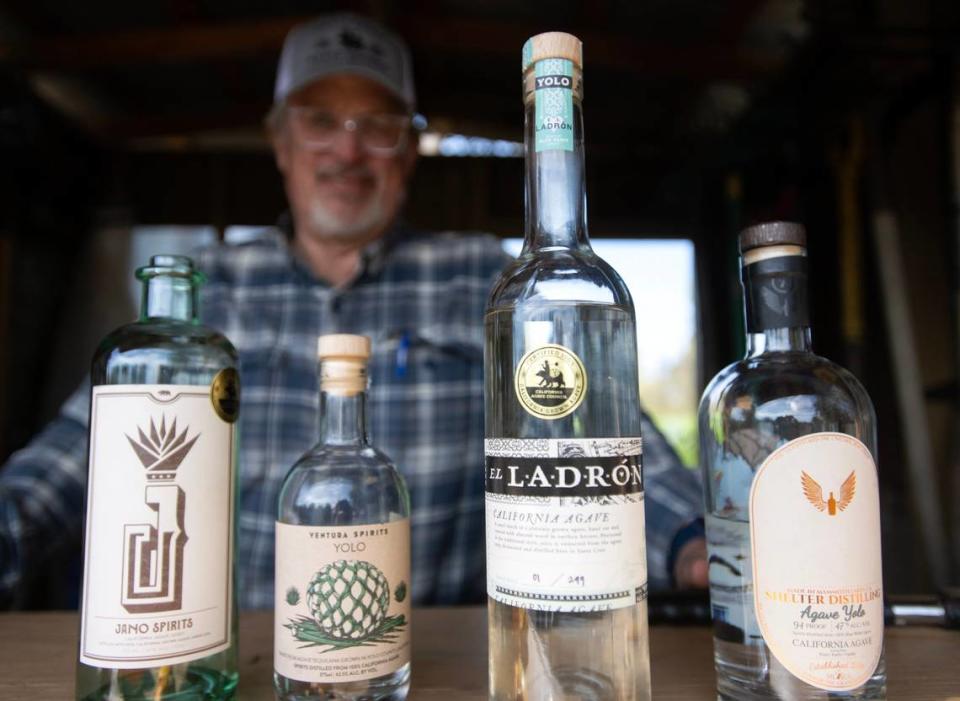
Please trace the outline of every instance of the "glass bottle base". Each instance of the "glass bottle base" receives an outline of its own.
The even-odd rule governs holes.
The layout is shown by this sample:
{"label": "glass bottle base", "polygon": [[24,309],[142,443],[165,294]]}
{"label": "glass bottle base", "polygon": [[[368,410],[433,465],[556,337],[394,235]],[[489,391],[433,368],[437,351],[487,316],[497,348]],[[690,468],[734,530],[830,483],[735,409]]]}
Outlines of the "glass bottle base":
{"label": "glass bottle base", "polygon": [[277,701],[404,701],[408,696],[410,685],[410,665],[408,664],[391,674],[364,681],[325,683],[304,682],[288,678],[276,673],[273,675]]}
{"label": "glass bottle base", "polygon": [[175,670],[167,677],[162,690],[158,688],[158,681],[163,673],[155,669],[145,669],[101,671],[101,675],[109,675],[109,679],[102,681],[100,686],[93,692],[80,691],[76,697],[81,701],[232,701],[235,697],[239,675],[201,667],[191,666],[181,678]]}
{"label": "glass bottle base", "polygon": [[886,685],[885,666],[882,658],[874,674],[863,686],[851,691],[830,691],[811,686],[795,677],[781,665],[765,646],[744,645],[714,638],[718,701],[823,701],[844,699],[868,701],[886,700]]}

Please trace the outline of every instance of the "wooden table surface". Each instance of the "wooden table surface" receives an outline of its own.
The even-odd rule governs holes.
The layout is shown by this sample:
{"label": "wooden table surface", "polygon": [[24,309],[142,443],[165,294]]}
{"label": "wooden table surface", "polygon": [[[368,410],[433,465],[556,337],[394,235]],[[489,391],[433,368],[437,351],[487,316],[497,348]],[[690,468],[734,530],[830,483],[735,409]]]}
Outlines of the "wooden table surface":
{"label": "wooden table surface", "polygon": [[[486,699],[486,612],[484,608],[415,609],[413,617],[413,690],[410,698],[415,701],[482,701]],[[73,698],[74,662],[76,658],[78,622],[76,613],[0,613],[0,701],[56,701]],[[894,701],[960,701],[960,633],[931,628],[887,629],[888,698]],[[711,634],[707,628],[654,626],[650,631],[654,698],[658,701],[703,701],[715,699]],[[242,613],[240,629],[240,701],[263,701],[272,699],[272,612]]]}

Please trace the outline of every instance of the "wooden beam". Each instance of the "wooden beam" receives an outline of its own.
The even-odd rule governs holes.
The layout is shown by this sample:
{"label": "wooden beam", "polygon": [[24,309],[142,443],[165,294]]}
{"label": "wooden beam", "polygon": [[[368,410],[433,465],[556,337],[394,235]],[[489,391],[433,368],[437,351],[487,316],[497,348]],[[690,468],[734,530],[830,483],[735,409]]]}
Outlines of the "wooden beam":
{"label": "wooden beam", "polygon": [[[73,72],[100,67],[235,59],[258,54],[277,55],[290,28],[309,17],[282,17],[242,23],[204,24],[79,36],[44,37],[18,44],[0,43],[0,62],[26,70],[60,70]],[[638,42],[626,32],[579,32],[586,46],[586,60],[589,66],[599,66],[648,75],[686,77],[700,80],[753,78],[770,74],[780,67],[782,61],[764,55],[740,52],[735,46],[722,44],[681,46],[665,43]],[[410,16],[399,18],[397,28],[420,57],[439,54],[473,54],[515,59],[525,39],[544,28],[539,24],[507,22],[500,20]]]}
{"label": "wooden beam", "polygon": [[61,70],[76,71],[107,66],[188,62],[232,58],[263,53],[273,54],[278,52],[288,31],[305,17],[284,17],[252,22],[198,25],[74,36],[44,37],[16,44],[0,43],[0,61],[27,70]]}

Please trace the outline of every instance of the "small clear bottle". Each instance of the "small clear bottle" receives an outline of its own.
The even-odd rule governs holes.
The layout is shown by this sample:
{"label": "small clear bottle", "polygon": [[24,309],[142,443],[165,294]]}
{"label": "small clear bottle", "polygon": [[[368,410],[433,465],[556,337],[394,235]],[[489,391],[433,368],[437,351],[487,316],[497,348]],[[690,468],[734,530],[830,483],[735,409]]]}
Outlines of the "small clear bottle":
{"label": "small clear bottle", "polygon": [[204,279],[188,257],[159,255],[135,274],[143,284],[140,319],[111,332],[99,345],[92,362],[90,437],[79,660],[76,678],[76,698],[85,701],[233,700],[238,680],[236,590],[234,570],[237,432],[239,401],[237,351],[223,335],[201,324],[198,317],[198,293]]}
{"label": "small clear bottle", "polygon": [[291,468],[280,490],[276,538],[274,683],[278,698],[284,701],[319,699],[330,701],[400,701],[408,695],[410,679],[410,499],[404,480],[387,456],[369,444],[365,408],[370,340],[363,336],[340,334],[321,336],[317,344],[320,363],[320,441]]}
{"label": "small clear bottle", "polygon": [[873,406],[864,388],[851,373],[812,352],[807,296],[806,233],[798,223],[774,222],[747,228],[740,237],[748,348],[746,358],[723,369],[707,387],[700,405],[699,420],[718,698],[745,701],[885,698],[879,506],[876,465],[876,422]]}

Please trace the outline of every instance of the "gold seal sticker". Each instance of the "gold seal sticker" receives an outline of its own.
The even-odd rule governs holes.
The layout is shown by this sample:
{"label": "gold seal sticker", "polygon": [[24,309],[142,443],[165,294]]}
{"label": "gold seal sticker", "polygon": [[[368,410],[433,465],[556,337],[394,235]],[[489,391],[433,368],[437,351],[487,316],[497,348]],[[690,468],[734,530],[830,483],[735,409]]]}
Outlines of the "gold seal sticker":
{"label": "gold seal sticker", "polygon": [[578,356],[561,345],[547,344],[527,353],[520,361],[515,376],[515,389],[518,399],[528,413],[543,419],[558,419],[571,414],[580,404],[585,396],[587,385],[587,376],[584,365]]}
{"label": "gold seal sticker", "polygon": [[211,402],[216,413],[221,419],[229,423],[233,423],[238,419],[240,394],[239,385],[239,376],[237,370],[231,367],[221,370],[214,378],[211,384],[210,395]]}

